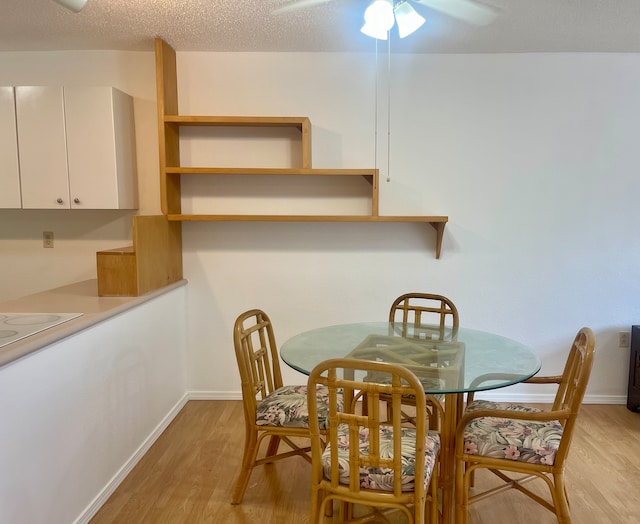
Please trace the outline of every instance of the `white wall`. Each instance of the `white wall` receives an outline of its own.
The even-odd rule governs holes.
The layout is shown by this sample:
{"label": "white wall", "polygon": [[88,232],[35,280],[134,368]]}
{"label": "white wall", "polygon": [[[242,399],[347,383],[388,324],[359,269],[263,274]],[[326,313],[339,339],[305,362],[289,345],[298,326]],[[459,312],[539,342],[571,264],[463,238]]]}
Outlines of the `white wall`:
{"label": "white wall", "polygon": [[[383,224],[184,223],[185,276],[190,282],[189,344],[191,388],[224,396],[240,391],[230,339],[234,316],[251,307],[261,307],[271,315],[280,342],[303,330],[334,323],[385,318],[393,297],[412,289],[446,294],[457,303],[464,326],[501,333],[530,345],[543,357],[543,371],[559,372],[574,334],[585,324],[595,329],[599,351],[588,395],[591,402],[621,402],[625,400],[629,350],[617,348],[617,334],[638,320],[640,240],[636,238],[639,149],[635,145],[640,114],[640,56],[600,54],[402,55],[392,58],[390,133],[390,183],[381,182],[380,214],[448,214],[442,259],[434,259],[434,234],[428,225]],[[386,174],[386,91],[384,78],[379,82],[378,159],[374,158],[375,79],[372,56],[352,54],[230,54],[178,53],[180,109],[183,114],[308,115],[312,122],[314,167],[379,167]],[[288,371],[288,380],[305,380]]]}
{"label": "white wall", "polygon": [[[381,182],[380,209],[382,214],[448,214],[442,259],[434,259],[434,234],[430,227],[408,224],[184,223],[184,276],[189,279],[189,388],[210,396],[236,396],[240,389],[230,336],[236,314],[251,307],[262,307],[273,317],[279,342],[303,330],[325,324],[385,317],[392,299],[407,290],[427,290],[447,294],[458,304],[464,326],[496,332],[531,345],[543,357],[545,371],[558,371],[573,336],[585,324],[595,329],[599,351],[588,396],[591,401],[624,401],[629,351],[617,347],[617,333],[638,321],[638,212],[634,205],[639,151],[635,143],[640,113],[640,54],[516,54],[508,55],[398,55],[392,60],[390,182]],[[378,167],[387,174],[386,79],[379,81],[377,159],[375,135],[375,68],[372,54],[177,53],[181,114],[310,116],[313,126],[314,167]],[[71,219],[58,225],[51,217],[16,218],[15,212],[0,211],[0,297],[9,298],[38,290],[84,278],[95,268],[95,250],[121,246],[129,216],[81,227]],[[52,53],[0,53],[0,84],[56,83],[67,79],[113,85],[135,96],[142,212],[159,212],[153,53],[56,52]],[[52,223],[70,243],[58,257],[41,248],[41,230]],[[222,166],[237,162],[238,145],[227,143],[214,154]],[[251,149],[242,147],[240,165],[257,165]],[[205,148],[182,150],[193,158],[210,153]],[[185,194],[193,193],[194,184],[185,183]],[[305,380],[289,371],[288,380]],[[265,162],[280,163],[267,152]],[[328,207],[344,205],[336,199]],[[201,178],[195,188],[203,191]]]}
{"label": "white wall", "polygon": [[[8,300],[55,287],[96,277],[96,251],[131,245],[131,211],[77,210],[0,210],[0,301]],[[0,52],[0,85],[103,85],[114,86],[133,96],[135,117],[139,188],[139,209],[141,214],[160,214],[158,174],[157,119],[156,106],[154,53],[112,52],[95,52]],[[42,243],[42,231],[54,231],[54,249],[44,249]]]}
{"label": "white wall", "polygon": [[76,334],[0,369],[0,471],[0,522],[16,524],[66,524],[87,521],[127,473],[120,468],[133,466],[150,443],[147,439],[156,437],[185,402],[186,380],[185,367],[186,287],[181,287]]}

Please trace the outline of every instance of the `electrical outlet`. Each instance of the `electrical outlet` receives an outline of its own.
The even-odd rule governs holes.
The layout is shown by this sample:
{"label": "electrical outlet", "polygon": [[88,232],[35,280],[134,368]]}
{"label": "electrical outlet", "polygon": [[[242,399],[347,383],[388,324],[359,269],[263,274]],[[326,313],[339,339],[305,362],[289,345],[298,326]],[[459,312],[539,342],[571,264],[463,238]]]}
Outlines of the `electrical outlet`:
{"label": "electrical outlet", "polygon": [[43,247],[46,248],[53,248],[54,246],[54,233],[50,231],[44,231],[43,234]]}
{"label": "electrical outlet", "polygon": [[629,332],[625,331],[620,331],[619,334],[619,347],[622,348],[628,348],[630,344],[630,336]]}

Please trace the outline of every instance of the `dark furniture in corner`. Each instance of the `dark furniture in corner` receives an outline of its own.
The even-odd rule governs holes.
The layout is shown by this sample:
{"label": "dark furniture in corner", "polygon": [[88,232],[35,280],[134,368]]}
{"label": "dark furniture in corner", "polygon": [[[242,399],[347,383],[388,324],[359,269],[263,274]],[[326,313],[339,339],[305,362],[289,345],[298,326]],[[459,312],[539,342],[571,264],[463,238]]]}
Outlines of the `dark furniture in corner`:
{"label": "dark furniture in corner", "polygon": [[638,412],[640,411],[640,325],[632,325],[630,358],[628,391],[627,406],[631,411]]}

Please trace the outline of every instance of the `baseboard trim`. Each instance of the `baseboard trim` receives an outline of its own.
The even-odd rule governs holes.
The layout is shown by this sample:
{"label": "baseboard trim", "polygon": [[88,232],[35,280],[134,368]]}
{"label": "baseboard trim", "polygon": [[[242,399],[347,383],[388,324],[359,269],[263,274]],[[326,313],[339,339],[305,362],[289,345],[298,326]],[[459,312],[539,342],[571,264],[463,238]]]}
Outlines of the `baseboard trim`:
{"label": "baseboard trim", "polygon": [[590,395],[585,397],[583,404],[592,404],[615,405],[627,405],[627,395],[616,395],[618,396],[610,395]]}
{"label": "baseboard trim", "polygon": [[120,469],[74,522],[74,524],[88,524],[89,522],[104,504],[159,437],[182,409],[190,398],[188,393],[185,393],[181,399],[174,405],[162,420]]}
{"label": "baseboard trim", "polygon": [[191,391],[187,393],[189,400],[242,400],[242,395],[240,391]]}

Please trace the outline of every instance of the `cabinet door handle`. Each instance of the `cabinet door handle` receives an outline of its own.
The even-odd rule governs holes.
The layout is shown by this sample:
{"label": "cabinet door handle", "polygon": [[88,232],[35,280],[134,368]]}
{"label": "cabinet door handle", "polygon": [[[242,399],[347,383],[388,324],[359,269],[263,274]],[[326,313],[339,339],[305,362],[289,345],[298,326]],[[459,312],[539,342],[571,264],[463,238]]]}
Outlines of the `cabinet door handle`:
{"label": "cabinet door handle", "polygon": [[64,202],[62,198],[59,198],[55,201],[59,204],[62,205]]}
{"label": "cabinet door handle", "polygon": [[76,197],[75,199],[74,197],[74,202],[75,204],[79,204],[80,203],[80,199]]}

